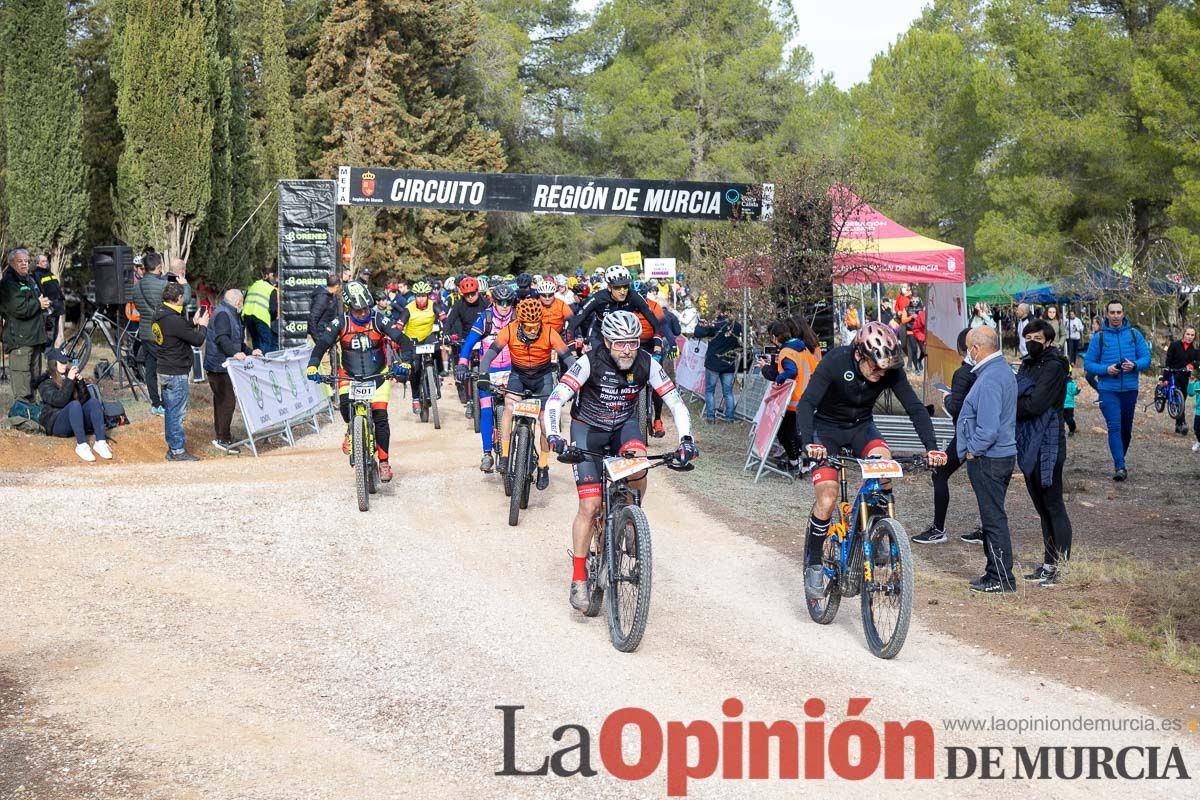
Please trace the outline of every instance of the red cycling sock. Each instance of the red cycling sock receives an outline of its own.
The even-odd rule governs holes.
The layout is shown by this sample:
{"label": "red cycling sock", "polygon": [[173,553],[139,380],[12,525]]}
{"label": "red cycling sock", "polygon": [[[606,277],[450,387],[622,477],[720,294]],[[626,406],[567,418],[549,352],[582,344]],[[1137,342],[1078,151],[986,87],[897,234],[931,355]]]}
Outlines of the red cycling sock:
{"label": "red cycling sock", "polygon": [[572,581],[586,581],[586,557],[573,557],[573,572]]}

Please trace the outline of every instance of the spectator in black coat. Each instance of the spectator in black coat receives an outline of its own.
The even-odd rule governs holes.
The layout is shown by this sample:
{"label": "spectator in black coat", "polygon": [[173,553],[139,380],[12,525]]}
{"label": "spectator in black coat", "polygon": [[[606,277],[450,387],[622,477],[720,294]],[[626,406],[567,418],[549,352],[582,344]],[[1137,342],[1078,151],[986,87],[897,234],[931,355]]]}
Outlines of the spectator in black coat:
{"label": "spectator in black coat", "polygon": [[723,393],[726,422],[734,421],[735,402],[733,392],[733,384],[740,347],[741,324],[728,316],[728,307],[723,304],[718,307],[718,314],[712,325],[697,325],[695,331],[696,338],[711,338],[705,357],[706,378],[705,383],[705,420],[711,422],[716,420],[715,390],[719,382]]}
{"label": "spectator in black coat", "polygon": [[231,431],[233,413],[236,407],[236,398],[231,379],[224,364],[230,358],[243,361],[248,355],[262,356],[261,350],[253,350],[245,343],[245,327],[240,315],[243,303],[243,293],[237,289],[229,289],[224,294],[221,302],[213,311],[206,331],[204,367],[213,396],[214,430],[216,438],[211,443],[218,449],[235,456],[241,451],[233,442]]}
{"label": "spectator in black coat", "polygon": [[[39,422],[48,435],[59,437],[75,436],[77,443],[75,451],[83,461],[94,462],[96,454],[109,461],[114,456],[106,439],[103,404],[89,394],[76,366],[72,364],[66,353],[56,348],[46,351],[47,372],[39,378],[36,385],[42,402],[42,413]],[[96,443],[90,447],[86,438],[89,433],[94,435]]]}
{"label": "spectator in black coat", "polygon": [[342,281],[339,275],[335,273],[327,276],[326,286],[314,289],[310,298],[310,308],[307,323],[307,334],[311,341],[315,341],[325,329],[327,325],[337,317],[341,307],[340,298],[342,287]]}
{"label": "spectator in black coat", "polygon": [[1052,587],[1058,581],[1060,564],[1071,557],[1072,528],[1063,497],[1063,469],[1067,449],[1063,415],[1063,406],[1070,369],[1069,361],[1054,345],[1054,328],[1044,319],[1030,319],[1024,327],[1024,344],[1026,353],[1018,373],[1017,428],[1018,463],[1025,478],[1027,490],[1040,518],[1044,542],[1044,562],[1040,568],[1024,576],[1025,580]]}
{"label": "spectator in black coat", "polygon": [[1170,373],[1174,373],[1176,386],[1183,398],[1175,424],[1175,433],[1187,436],[1189,431],[1186,422],[1187,388],[1192,371],[1200,361],[1200,353],[1197,349],[1195,326],[1188,325],[1184,329],[1181,339],[1172,341],[1168,346],[1164,362],[1164,378]]}

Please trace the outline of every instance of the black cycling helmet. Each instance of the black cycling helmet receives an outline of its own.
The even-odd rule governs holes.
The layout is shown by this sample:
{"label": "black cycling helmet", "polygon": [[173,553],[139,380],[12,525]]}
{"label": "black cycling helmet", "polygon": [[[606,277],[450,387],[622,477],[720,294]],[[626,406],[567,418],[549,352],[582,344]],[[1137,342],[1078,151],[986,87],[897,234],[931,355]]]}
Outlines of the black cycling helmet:
{"label": "black cycling helmet", "polygon": [[350,282],[343,288],[342,297],[344,305],[352,310],[359,311],[365,310],[371,306],[373,302],[370,290],[363,282],[355,280]]}
{"label": "black cycling helmet", "polygon": [[512,286],[506,283],[501,283],[492,288],[491,300],[495,303],[505,303],[510,304],[514,301],[516,293]]}
{"label": "black cycling helmet", "polygon": [[534,281],[531,274],[526,272],[522,272],[516,277],[516,282],[518,289],[529,289]]}

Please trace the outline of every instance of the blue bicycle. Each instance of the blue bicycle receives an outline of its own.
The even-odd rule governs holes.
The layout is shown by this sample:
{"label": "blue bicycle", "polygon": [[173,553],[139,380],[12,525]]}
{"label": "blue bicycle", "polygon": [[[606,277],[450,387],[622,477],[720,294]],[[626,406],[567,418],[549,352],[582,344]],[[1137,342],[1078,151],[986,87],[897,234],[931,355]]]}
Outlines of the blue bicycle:
{"label": "blue bicycle", "polygon": [[[836,513],[828,535],[824,538],[821,559],[826,580],[824,596],[819,599],[806,599],[810,617],[819,624],[831,624],[843,598],[861,595],[862,620],[868,647],[875,656],[885,659],[893,658],[901,651],[907,635],[912,612],[914,576],[912,558],[908,537],[901,523],[895,519],[893,494],[884,488],[884,481],[902,477],[904,466],[926,466],[922,456],[902,460],[856,459],[843,455],[829,455],[818,466],[834,466],[839,473],[840,495]],[[851,467],[862,471],[863,481],[851,504],[846,473]]]}
{"label": "blue bicycle", "polygon": [[1175,419],[1179,419],[1184,401],[1182,390],[1176,386],[1176,371],[1163,369],[1160,380],[1155,389],[1154,404],[1156,412],[1161,413],[1165,408],[1168,412],[1169,416]]}

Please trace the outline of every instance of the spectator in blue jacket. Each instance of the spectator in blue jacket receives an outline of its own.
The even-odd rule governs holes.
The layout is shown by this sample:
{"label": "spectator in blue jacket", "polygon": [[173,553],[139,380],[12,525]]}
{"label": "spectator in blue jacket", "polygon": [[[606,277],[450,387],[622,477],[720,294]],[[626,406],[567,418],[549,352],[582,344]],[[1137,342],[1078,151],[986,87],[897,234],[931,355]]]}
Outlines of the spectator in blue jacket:
{"label": "spectator in blue jacket", "polygon": [[245,330],[241,315],[244,301],[242,292],[237,289],[229,289],[224,293],[222,301],[213,312],[206,333],[204,366],[213,396],[214,430],[216,438],[212,441],[213,447],[235,456],[241,451],[233,442],[231,431],[233,413],[236,407],[236,398],[231,379],[224,364],[228,358],[243,360],[249,355],[262,356],[261,350],[251,348],[245,344]]}
{"label": "spectator in blue jacket", "polygon": [[1149,348],[1141,332],[1131,326],[1125,316],[1121,300],[1110,300],[1106,307],[1106,320],[1100,330],[1091,338],[1085,356],[1085,369],[1088,375],[1097,377],[1100,408],[1106,421],[1109,446],[1114,465],[1114,481],[1123,481],[1128,477],[1125,458],[1131,442],[1133,422],[1138,392],[1138,373],[1150,368],[1151,358]]}
{"label": "spectator in blue jacket", "polygon": [[1005,506],[1006,496],[1016,459],[1017,381],[1011,369],[1000,353],[997,332],[988,325],[971,329],[967,339],[968,356],[975,361],[975,382],[965,397],[956,424],[957,456],[966,462],[968,475],[979,506],[986,566],[984,575],[968,584],[972,591],[987,593],[1015,592],[1012,564],[1011,538]]}

